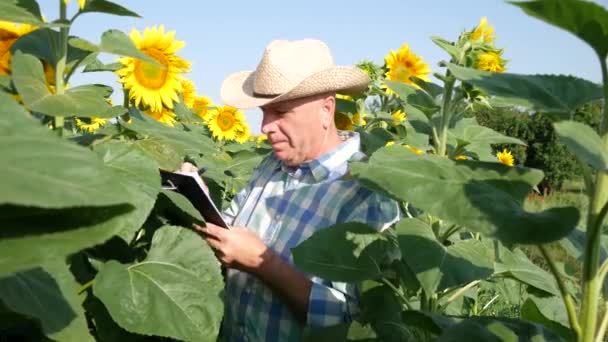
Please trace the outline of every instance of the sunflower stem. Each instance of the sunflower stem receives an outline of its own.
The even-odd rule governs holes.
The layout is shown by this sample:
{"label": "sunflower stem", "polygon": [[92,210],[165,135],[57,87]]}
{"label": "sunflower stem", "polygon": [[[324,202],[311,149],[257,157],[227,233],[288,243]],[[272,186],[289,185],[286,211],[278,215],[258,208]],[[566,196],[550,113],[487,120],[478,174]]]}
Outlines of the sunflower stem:
{"label": "sunflower stem", "polygon": [[576,312],[576,308],[572,297],[568,291],[557,267],[553,259],[549,253],[544,245],[537,245],[541,253],[548,264],[551,271],[556,281],[564,303],[566,307],[570,326],[576,336],[577,340],[580,340],[581,334],[581,328],[577,316]]}
{"label": "sunflower stem", "polygon": [[[595,337],[598,316],[599,296],[601,285],[600,278],[598,273],[600,256],[601,231],[604,218],[602,211],[608,200],[608,175],[602,172],[597,172],[595,183],[595,188],[590,192],[592,193],[587,220],[587,230],[582,282],[583,295],[581,310],[582,337],[581,341],[586,342],[592,342]],[[601,137],[605,148],[608,148],[608,106],[605,104],[608,99],[608,71],[605,56],[599,56],[603,80],[604,103],[603,114],[599,129],[599,133]]]}
{"label": "sunflower stem", "polygon": [[450,110],[451,100],[455,79],[451,74],[451,72],[447,69],[445,78],[446,78],[444,89],[443,99],[443,103],[441,109],[441,121],[439,133],[439,142],[437,154],[440,156],[446,156],[447,138],[447,133],[449,125],[451,114]]}
{"label": "sunflower stem", "polygon": [[[64,75],[67,57],[67,40],[69,32],[69,25],[60,27],[60,32],[58,44],[58,51],[56,51],[58,58],[57,63],[55,66],[55,95],[61,95],[65,93],[65,83]],[[54,117],[54,127],[58,132],[60,136],[63,135],[64,121],[64,117]],[[59,0],[60,12],[60,20],[65,21],[67,18],[67,6],[63,0]]]}

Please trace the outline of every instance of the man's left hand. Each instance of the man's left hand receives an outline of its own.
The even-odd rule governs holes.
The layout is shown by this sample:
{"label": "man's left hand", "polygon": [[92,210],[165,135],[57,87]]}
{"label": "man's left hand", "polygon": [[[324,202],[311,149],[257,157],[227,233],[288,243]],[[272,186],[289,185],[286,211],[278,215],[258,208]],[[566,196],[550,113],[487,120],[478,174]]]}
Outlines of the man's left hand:
{"label": "man's left hand", "polygon": [[214,251],[220,262],[229,267],[243,270],[255,274],[261,267],[264,263],[269,261],[273,253],[253,231],[243,227],[233,227],[226,229],[211,223],[206,223],[205,227],[194,224],[194,228],[198,231],[202,233],[203,237]]}

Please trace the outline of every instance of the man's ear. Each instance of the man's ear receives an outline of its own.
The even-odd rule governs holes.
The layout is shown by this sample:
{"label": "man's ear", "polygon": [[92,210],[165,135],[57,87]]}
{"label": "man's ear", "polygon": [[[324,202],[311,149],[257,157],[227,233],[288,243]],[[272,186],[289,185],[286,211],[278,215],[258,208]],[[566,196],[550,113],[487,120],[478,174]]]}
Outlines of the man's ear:
{"label": "man's ear", "polygon": [[325,97],[321,107],[322,118],[322,123],[324,128],[326,129],[330,127],[330,123],[334,120],[334,116],[336,104],[335,95],[330,95]]}

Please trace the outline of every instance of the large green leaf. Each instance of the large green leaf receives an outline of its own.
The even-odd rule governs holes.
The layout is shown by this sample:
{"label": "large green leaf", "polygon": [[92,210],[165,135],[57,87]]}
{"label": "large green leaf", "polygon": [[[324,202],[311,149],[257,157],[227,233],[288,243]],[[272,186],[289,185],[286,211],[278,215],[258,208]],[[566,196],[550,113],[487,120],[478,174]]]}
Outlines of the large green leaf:
{"label": "large green leaf", "polygon": [[546,328],[561,336],[568,341],[573,340],[573,335],[570,329],[565,306],[561,297],[543,297],[529,296],[525,301],[521,308],[521,318],[533,322],[543,325]]}
{"label": "large green leaf", "polygon": [[365,224],[352,222],[352,223],[338,224],[316,232],[309,238],[292,249],[293,260],[299,269],[317,275],[326,280],[352,282],[378,278],[382,275],[381,265],[390,259],[391,242],[384,236],[376,230]]}
{"label": "large green leaf", "polygon": [[[60,32],[47,28],[42,28],[29,33],[19,38],[11,47],[11,51],[13,54],[20,50],[23,53],[32,55],[44,60],[54,67],[57,63],[60,57],[58,54],[60,50],[61,38]],[[66,61],[66,70],[72,69],[82,60],[88,57],[95,57],[93,53],[70,46],[68,45]]]}
{"label": "large green leaf", "polygon": [[304,336],[303,341],[308,342],[331,341],[345,341],[368,342],[374,342],[385,341],[379,338],[370,325],[362,325],[357,321],[352,321],[354,322],[340,324],[317,329],[312,329]]}
{"label": "large green leaf", "polygon": [[512,319],[489,317],[473,316],[447,328],[442,333],[437,340],[438,342],[483,341],[510,342],[527,341],[543,342],[544,341],[562,341],[558,336],[547,330],[543,326],[524,321]]}
{"label": "large green leaf", "polygon": [[45,334],[54,339],[65,341],[84,341],[93,340],[89,333],[81,305],[81,300],[77,294],[78,286],[69,271],[67,265],[60,263],[52,263],[44,266],[19,272],[6,277],[0,278],[0,299],[10,310],[35,318],[39,320]]}
{"label": "large green leaf", "polygon": [[[99,168],[109,168],[114,170],[114,177],[111,183],[96,185],[100,191],[118,188],[119,198],[128,204],[102,208],[88,207],[76,207],[65,209],[43,209],[6,205],[0,207],[0,216],[3,228],[0,232],[0,275],[23,269],[33,268],[48,260],[58,260],[80,250],[103,242],[115,235],[119,235],[129,242],[134,232],[139,229],[146,219],[156,200],[156,196],[160,188],[160,178],[157,165],[134,146],[116,143],[99,147],[98,152],[102,155],[105,165],[100,163]],[[35,253],[22,253],[28,250],[35,250]],[[86,188],[87,184],[84,180],[81,186]],[[82,199],[83,204],[92,199]],[[98,196],[96,193],[89,196]]]}
{"label": "large green leaf", "polygon": [[96,296],[104,303],[113,319],[126,330],[147,335],[155,335],[185,340],[214,341],[218,333],[223,311],[221,296],[223,285],[219,264],[212,251],[198,234],[183,228],[172,226],[164,226],[155,232],[150,251],[144,261],[131,265],[124,265],[111,261],[103,265],[95,279],[93,289]]}
{"label": "large green leaf", "polygon": [[524,142],[516,138],[506,136],[487,127],[478,125],[474,118],[466,118],[468,119],[463,119],[457,122],[454,128],[448,131],[449,134],[455,138],[472,145],[510,144],[526,145]]}
{"label": "large green leaf", "polygon": [[68,89],[64,94],[53,94],[51,93],[45,80],[41,62],[34,56],[17,52],[12,58],[11,62],[12,68],[13,81],[26,106],[34,111],[53,116],[84,116],[109,117],[114,114],[105,98],[110,95],[112,91],[111,87],[100,85],[84,85]]}
{"label": "large green leaf", "polygon": [[[163,144],[167,144],[177,151],[182,151],[186,154],[212,154],[218,150],[213,142],[209,137],[190,131],[186,131],[179,125],[172,127],[166,125],[144,115],[131,115],[131,121],[128,123],[120,120],[120,125],[126,129],[136,132],[145,138],[151,137],[161,140]],[[131,108],[131,114],[135,110]]]}
{"label": "large green leaf", "polygon": [[445,51],[455,60],[456,60],[460,59],[461,50],[459,47],[455,46],[455,44],[437,36],[432,36],[431,39],[434,43]]}
{"label": "large green leaf", "polygon": [[524,75],[505,73],[496,73],[467,68],[448,63],[448,67],[455,77],[463,81],[474,85],[486,91],[492,95],[498,96],[515,106],[522,106],[537,111],[569,115],[573,114],[577,108],[591,101],[603,98],[602,90],[599,85],[576,77],[560,75]]}
{"label": "large green leaf", "polygon": [[543,0],[541,1],[533,1],[511,2],[510,3],[520,8],[530,15],[567,31],[575,35],[590,45],[598,54],[602,60],[606,59],[608,52],[608,11],[603,7],[591,1],[559,1]]}
{"label": "large green leaf", "polygon": [[105,0],[87,0],[84,7],[81,11],[82,13],[93,12],[103,13],[121,16],[125,16],[140,17],[138,14],[122,6],[112,2]]}
{"label": "large green leaf", "polygon": [[525,212],[522,207],[523,200],[528,193],[542,178],[542,172],[532,169],[508,167],[502,164],[470,161],[457,162],[432,155],[418,156],[404,148],[391,146],[379,150],[373,154],[369,162],[360,162],[352,163],[351,173],[366,186],[383,192],[399,200],[409,202],[414,206],[455,224],[461,225],[471,230],[493,236],[506,243],[543,243],[560,239],[575,227],[579,218],[579,211],[573,207],[553,208],[537,213]]}
{"label": "large green leaf", "polygon": [[493,273],[491,251],[480,242],[476,240],[468,240],[456,243],[448,247],[443,246],[435,237],[433,232],[427,224],[417,219],[404,219],[397,224],[396,229],[403,259],[414,272],[420,283],[428,296],[445,289],[460,286],[475,280],[487,278]]}
{"label": "large green leaf", "polygon": [[514,250],[513,252],[501,246],[499,250],[499,260],[496,261],[495,266],[495,274],[505,276],[511,277],[517,280],[553,295],[559,295],[559,291],[552,275],[530,261],[522,251],[518,249]]}
{"label": "large green leaf", "polygon": [[608,172],[608,151],[600,136],[590,126],[577,122],[572,121],[556,122],[554,126],[560,142],[566,145],[574,155],[582,161],[588,164],[595,169],[604,172]]}
{"label": "large green leaf", "polygon": [[383,286],[377,286],[362,293],[360,301],[360,306],[362,311],[359,320],[362,322],[371,324],[374,330],[380,338],[384,341],[390,342],[394,341],[396,342],[405,341],[412,337],[410,332],[402,317],[403,307],[393,290],[384,284]]}
{"label": "large green leaf", "polygon": [[438,111],[440,107],[436,104],[433,98],[428,94],[422,90],[410,85],[400,82],[386,80],[385,82],[389,88],[393,91],[404,101],[408,104],[422,111],[429,117],[434,113]]}
{"label": "large green leaf", "polygon": [[96,45],[81,38],[72,38],[67,42],[72,46],[84,50],[94,52],[103,52],[123,56],[133,57],[162,67],[158,62],[149,56],[137,49],[130,37],[121,31],[113,29],[105,31],[102,35],[100,44]]}
{"label": "large green leaf", "polygon": [[115,181],[116,173],[104,165],[100,159],[88,149],[58,138],[50,136],[32,136],[25,133],[17,135],[0,135],[0,162],[3,166],[0,170],[0,175],[3,185],[0,195],[0,204],[20,205],[44,208],[89,207],[114,205],[127,203],[120,185]]}
{"label": "large green leaf", "polygon": [[36,2],[32,0],[4,0],[0,2],[0,20],[21,23],[25,23],[37,25],[45,25],[40,16],[40,10]]}

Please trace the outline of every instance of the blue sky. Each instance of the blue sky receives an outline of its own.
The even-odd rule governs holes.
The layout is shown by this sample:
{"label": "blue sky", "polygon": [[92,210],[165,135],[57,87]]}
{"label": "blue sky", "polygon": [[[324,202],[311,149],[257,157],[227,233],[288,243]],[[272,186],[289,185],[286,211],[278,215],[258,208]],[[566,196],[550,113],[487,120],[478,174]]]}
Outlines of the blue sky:
{"label": "blue sky", "polygon": [[[286,2],[277,0],[243,1],[215,1],[175,0],[171,1],[113,0],[140,14],[143,18],[118,17],[101,14],[88,14],[81,16],[73,27],[71,33],[97,43],[106,29],[119,29],[127,33],[133,28],[141,30],[148,26],[164,24],[167,30],[175,30],[177,39],[185,41],[187,45],[177,53],[192,62],[192,72],[186,76],[193,80],[199,94],[207,95],[215,102],[220,104],[219,91],[222,80],[232,72],[254,69],[267,43],[274,39],[318,38],[326,41],[332,51],[336,64],[349,65],[367,58],[381,64],[389,49],[396,50],[405,42],[430,65],[433,70],[443,72],[437,65],[447,55],[430,41],[429,36],[439,36],[454,41],[460,32],[477,25],[481,17],[486,16],[497,35],[496,45],[505,49],[503,56],[510,61],[507,66],[509,72],[524,73],[570,74],[596,82],[601,82],[600,66],[591,48],[574,36],[526,15],[516,7],[500,0],[428,0],[424,1],[400,0],[371,1],[353,0],[346,1],[314,0]],[[94,82],[116,85],[115,75],[95,73],[75,78],[74,83]],[[55,19],[58,13],[56,0],[39,0],[46,19]],[[260,111],[254,110],[246,113],[253,132],[259,132]],[[76,0],[72,0],[69,8],[73,11],[77,7]],[[594,1],[608,8],[608,0]],[[104,61],[111,61],[114,57],[104,56]]]}

